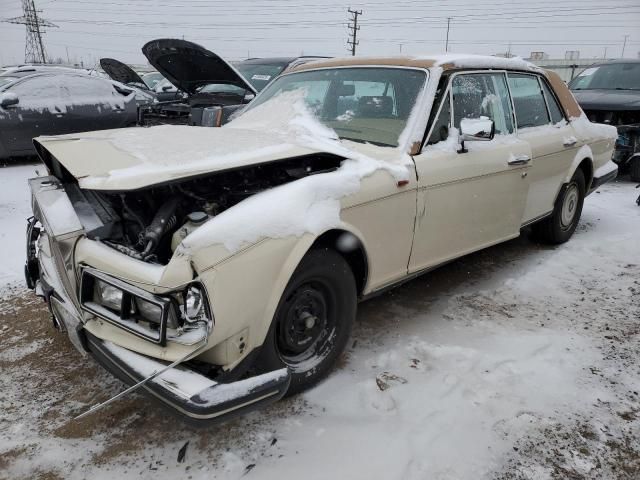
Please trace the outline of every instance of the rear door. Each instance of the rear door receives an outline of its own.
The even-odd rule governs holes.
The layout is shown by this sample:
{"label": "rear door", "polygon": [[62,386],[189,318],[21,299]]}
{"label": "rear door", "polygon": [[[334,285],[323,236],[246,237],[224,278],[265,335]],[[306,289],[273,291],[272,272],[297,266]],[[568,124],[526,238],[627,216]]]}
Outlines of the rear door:
{"label": "rear door", "polygon": [[71,121],[69,133],[74,132],[80,132],[123,127],[136,122],[135,114],[130,111],[127,104],[127,98],[116,90],[111,82],[103,79],[81,75],[66,75],[59,77],[62,98],[66,105]]}
{"label": "rear door", "polygon": [[531,168],[528,175],[529,192],[522,223],[530,223],[550,213],[553,209],[555,199],[575,155],[582,144],[575,138],[571,127],[564,117],[558,101],[544,78],[538,74],[518,73],[508,73],[508,82],[513,100],[519,138],[529,143],[532,153]]}
{"label": "rear door", "polygon": [[64,132],[65,126],[68,121],[66,108],[60,98],[58,86],[53,75],[41,75],[34,77],[26,78],[11,87],[6,91],[16,94],[18,98],[18,104],[3,109],[0,113],[0,136],[5,147],[10,155],[21,155],[33,152],[32,138],[42,135],[55,135]]}
{"label": "rear door", "polygon": [[[454,75],[450,81],[428,136],[427,143],[420,155],[414,156],[419,182],[414,242],[409,265],[409,272],[420,271],[481,248],[518,236],[527,195],[526,178],[531,151],[527,142],[518,139],[515,133],[511,102],[504,72],[468,72]],[[495,123],[496,135],[493,140],[484,142],[474,141],[465,142],[466,151],[458,152],[458,131],[462,118],[478,118],[482,116],[490,117]]]}

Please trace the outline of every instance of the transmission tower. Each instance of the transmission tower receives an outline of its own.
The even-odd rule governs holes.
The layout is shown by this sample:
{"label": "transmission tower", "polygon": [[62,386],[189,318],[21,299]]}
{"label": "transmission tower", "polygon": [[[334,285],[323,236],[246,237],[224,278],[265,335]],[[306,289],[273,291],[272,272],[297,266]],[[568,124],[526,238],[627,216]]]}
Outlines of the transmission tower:
{"label": "transmission tower", "polygon": [[47,58],[43,40],[44,27],[56,27],[58,26],[38,16],[43,12],[40,10],[36,10],[34,0],[22,0],[23,16],[16,17],[3,20],[3,22],[8,23],[25,25],[26,29],[25,54],[25,63],[47,63]]}
{"label": "transmission tower", "polygon": [[360,29],[360,26],[358,26],[358,16],[362,15],[362,10],[358,11],[352,10],[349,7],[348,11],[352,16],[349,23],[348,28],[350,31],[349,37],[351,38],[346,42],[350,47],[351,53],[354,57],[356,52],[356,46],[360,43],[357,40],[357,33]]}

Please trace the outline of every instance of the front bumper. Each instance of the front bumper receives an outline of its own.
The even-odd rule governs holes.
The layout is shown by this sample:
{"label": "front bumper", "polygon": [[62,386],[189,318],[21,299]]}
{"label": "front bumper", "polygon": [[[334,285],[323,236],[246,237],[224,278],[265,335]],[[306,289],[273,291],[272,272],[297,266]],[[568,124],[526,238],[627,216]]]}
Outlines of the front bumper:
{"label": "front bumper", "polygon": [[[33,196],[33,208],[35,217],[28,221],[26,242],[27,260],[25,275],[28,286],[46,301],[51,311],[56,327],[67,333],[74,346],[83,354],[89,353],[102,365],[126,383],[135,384],[167,366],[160,361],[128,350],[94,336],[84,328],[84,322],[91,318],[85,316],[79,303],[79,285],[75,278],[74,257],[73,252],[76,241],[83,233],[83,229],[63,188],[52,176],[30,180]],[[230,383],[221,383],[182,365],[178,365],[146,383],[140,388],[182,417],[200,423],[208,421],[222,421],[280,399],[288,389],[291,378],[287,368]],[[226,378],[232,378],[235,371],[225,373]],[[55,213],[49,211],[50,205],[56,205]],[[42,229],[36,228],[36,218],[42,225]]]}
{"label": "front bumper", "polygon": [[[144,384],[141,389],[186,420],[197,424],[221,422],[276,401],[283,397],[289,386],[292,377],[286,368],[230,383],[220,383],[192,370],[178,366]],[[87,348],[96,361],[124,382],[131,385],[135,384],[167,365],[159,361],[130,351],[105,341],[85,332]]]}

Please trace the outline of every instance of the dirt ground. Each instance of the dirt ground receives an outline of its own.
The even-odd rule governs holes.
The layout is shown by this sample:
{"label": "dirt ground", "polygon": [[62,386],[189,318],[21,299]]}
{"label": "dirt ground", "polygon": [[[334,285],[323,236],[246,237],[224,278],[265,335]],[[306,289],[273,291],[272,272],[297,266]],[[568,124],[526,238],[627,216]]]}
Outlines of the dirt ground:
{"label": "dirt ground", "polygon": [[[146,396],[135,393],[77,422],[73,417],[122,390],[124,385],[75,350],[65,336],[55,331],[44,303],[18,286],[4,291],[0,313],[0,479],[112,478],[116,476],[140,478],[264,478],[259,471],[263,464],[266,477],[288,463],[294,465],[281,476],[299,467],[295,460],[315,448],[310,438],[351,420],[322,403],[327,388],[334,403],[349,402],[350,390],[360,388],[352,379],[375,378],[376,368],[400,368],[396,362],[387,367],[380,359],[424,330],[424,318],[439,318],[429,326],[429,337],[441,338],[470,331],[485,333],[477,342],[492,341],[505,333],[497,325],[521,335],[563,336],[562,352],[548,357],[548,369],[566,370],[566,362],[575,361],[574,369],[557,383],[575,382],[575,386],[537,404],[533,398],[537,389],[554,389],[553,383],[535,383],[517,402],[513,412],[486,416],[493,440],[508,448],[494,448],[479,435],[472,452],[481,449],[486,460],[476,476],[464,476],[464,470],[439,469],[432,477],[428,468],[407,470],[390,478],[491,478],[496,480],[535,479],[640,479],[640,225],[630,229],[625,222],[640,222],[640,217],[612,212],[611,202],[596,198],[593,207],[587,208],[575,239],[565,246],[551,248],[534,243],[525,236],[466,257],[360,306],[352,344],[341,360],[336,372],[314,392],[284,400],[263,410],[216,427],[192,428],[173,417]],[[431,357],[413,355],[406,376],[411,386],[437,373],[425,367]],[[512,366],[505,381],[487,395],[508,395],[509,384],[530,373]],[[379,478],[361,462],[357,475],[340,475],[340,466],[327,467],[328,478]],[[602,193],[618,201],[634,194],[630,184],[614,184]],[[394,408],[403,414],[402,385],[393,389]],[[491,375],[512,360],[500,360],[480,373]],[[410,435],[412,419],[399,424],[397,435]],[[466,416],[453,412],[463,433]],[[372,422],[384,414],[378,399]],[[530,355],[546,355],[547,341]],[[423,442],[422,456],[429,457],[431,443]],[[443,400],[439,409],[460,408]],[[484,402],[475,389],[473,405]],[[461,437],[433,437],[464,443]],[[616,217],[608,220],[618,231],[603,220],[608,213]],[[305,437],[297,436],[298,427],[306,429]],[[548,289],[531,287],[549,281]],[[428,377],[410,377],[415,370]],[[387,395],[374,389],[366,395]],[[413,447],[420,443],[418,435],[411,440]],[[368,445],[364,428],[362,449]],[[505,402],[490,406],[500,411]],[[180,449],[187,453],[179,462]]]}

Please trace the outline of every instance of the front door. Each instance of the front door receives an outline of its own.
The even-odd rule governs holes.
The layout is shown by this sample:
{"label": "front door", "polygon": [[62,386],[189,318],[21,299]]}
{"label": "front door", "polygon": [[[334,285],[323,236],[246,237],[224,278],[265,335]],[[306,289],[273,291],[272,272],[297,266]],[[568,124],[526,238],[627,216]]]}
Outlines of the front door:
{"label": "front door", "polygon": [[42,135],[55,135],[63,132],[63,125],[65,121],[66,111],[60,100],[58,87],[53,75],[42,75],[25,79],[10,87],[8,91],[18,96],[18,104],[4,109],[2,113],[3,126],[0,132],[0,136],[10,155],[22,155],[33,151],[32,138]]}
{"label": "front door", "polygon": [[[528,189],[527,177],[531,155],[529,144],[515,136],[512,110],[505,73],[501,72],[456,74],[452,77],[440,103],[440,110],[431,128],[427,142],[421,153],[414,157],[418,178],[418,205],[413,246],[409,266],[409,272],[416,272],[442,263],[459,256],[519,235]],[[492,141],[465,141],[465,151],[460,151],[458,134],[461,119],[487,117],[495,121],[496,135]]]}

